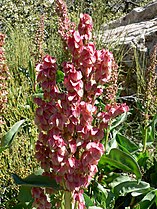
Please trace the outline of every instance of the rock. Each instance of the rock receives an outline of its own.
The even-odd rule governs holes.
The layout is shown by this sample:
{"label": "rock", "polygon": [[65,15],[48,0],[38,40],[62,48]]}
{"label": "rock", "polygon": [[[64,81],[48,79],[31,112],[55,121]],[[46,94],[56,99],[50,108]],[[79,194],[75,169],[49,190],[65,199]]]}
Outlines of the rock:
{"label": "rock", "polygon": [[134,63],[133,60],[135,56],[134,57],[135,50],[138,54],[139,53],[144,55],[142,56],[149,57],[151,52],[152,52],[154,45],[157,44],[157,0],[149,4],[144,7],[139,7],[132,10],[131,12],[117,20],[111,22],[107,25],[102,26],[100,37],[104,45],[111,45],[113,49],[116,46],[123,46],[124,52],[124,53],[128,51],[129,49],[129,53],[126,53],[126,56],[124,56],[123,62],[127,63],[128,67],[132,67]]}
{"label": "rock", "polygon": [[157,0],[155,0],[148,4],[144,7],[139,7],[135,8],[130,12],[124,16],[123,16],[117,20],[113,21],[106,25],[104,25],[104,28],[109,28],[107,29],[115,28],[121,26],[125,26],[129,24],[136,23],[143,21],[149,20],[155,18],[153,17],[157,16]]}

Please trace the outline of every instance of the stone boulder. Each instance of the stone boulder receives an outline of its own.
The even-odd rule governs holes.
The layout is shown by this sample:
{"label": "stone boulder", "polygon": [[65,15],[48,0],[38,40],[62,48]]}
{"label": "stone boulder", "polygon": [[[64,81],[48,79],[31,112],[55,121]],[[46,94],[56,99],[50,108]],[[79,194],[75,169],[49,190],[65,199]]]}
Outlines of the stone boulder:
{"label": "stone boulder", "polygon": [[[112,45],[112,48],[117,48],[114,46],[119,46],[117,47],[123,46],[125,56],[124,57],[123,62],[124,62],[130,67],[132,67],[134,62],[133,61],[135,53],[139,53],[143,55],[144,56],[149,58],[151,52],[152,52],[153,48],[157,43],[157,0],[152,2],[144,7],[139,7],[132,10],[131,12],[124,16],[114,21],[113,21],[106,25],[103,25],[101,29],[101,34],[99,34],[101,40],[104,45]],[[126,52],[129,51],[129,53]]]}

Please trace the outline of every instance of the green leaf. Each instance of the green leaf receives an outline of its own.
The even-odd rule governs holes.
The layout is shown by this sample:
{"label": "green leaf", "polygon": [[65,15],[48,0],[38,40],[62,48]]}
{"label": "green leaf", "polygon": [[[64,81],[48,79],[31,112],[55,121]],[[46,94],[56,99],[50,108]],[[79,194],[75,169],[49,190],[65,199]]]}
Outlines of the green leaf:
{"label": "green leaf", "polygon": [[16,205],[11,208],[12,209],[28,209],[26,205],[21,203],[20,203]]}
{"label": "green leaf", "polygon": [[156,129],[157,119],[157,113],[153,118],[151,122],[148,126],[147,129],[148,127],[148,144],[150,142],[154,142],[155,140]]}
{"label": "green leaf", "polygon": [[156,192],[157,191],[153,190],[151,191],[145,195],[145,196],[138,204],[140,207],[140,209],[148,209],[152,206],[155,201],[156,197]]}
{"label": "green leaf", "polygon": [[136,191],[135,191],[130,194],[134,197],[146,194],[147,193],[150,191],[150,188],[145,188],[147,189],[143,189]]}
{"label": "green leaf", "polygon": [[36,78],[36,72],[35,68],[32,64],[31,59],[29,62],[29,72],[30,78],[34,85]]}
{"label": "green leaf", "polygon": [[148,161],[147,161],[150,157],[149,153],[146,149],[146,152],[142,153],[144,152],[140,152],[138,156],[137,157],[138,164],[146,169]]}
{"label": "green leaf", "polygon": [[107,196],[107,191],[106,190],[101,184],[97,183],[97,187],[99,191],[103,193],[105,196],[106,198]]}
{"label": "green leaf", "polygon": [[36,175],[32,174],[27,177],[24,179],[20,178],[18,175],[14,174],[12,176],[16,184],[21,185],[32,187],[42,187],[51,188],[57,191],[62,189],[56,182],[55,180],[47,176]]}
{"label": "green leaf", "polygon": [[157,208],[157,189],[155,191],[156,195],[155,202]]}
{"label": "green leaf", "polygon": [[108,194],[107,189],[105,188],[100,184],[96,181],[94,182],[93,183],[93,189],[92,187],[93,192],[93,196],[95,200],[95,202],[99,203],[99,205],[103,205],[106,209],[105,205],[106,207],[106,201]]}
{"label": "green leaf", "polygon": [[118,144],[116,140],[116,137],[114,135],[116,134],[114,130],[113,132],[113,136],[112,139],[108,141],[106,149],[106,150],[107,155],[113,148],[118,148]]}
{"label": "green leaf", "polygon": [[[134,180],[136,179],[129,177],[131,176],[122,175],[118,177],[113,180],[114,181],[109,184],[110,188],[111,186],[112,191],[116,196],[117,199],[118,195],[121,196],[125,196],[125,194],[130,193],[131,193],[131,195],[133,196],[137,196],[141,194],[139,193],[144,194],[150,191],[150,187],[149,183],[142,181],[139,183],[136,181]],[[134,195],[132,195],[132,194],[136,194]]]}
{"label": "green leaf", "polygon": [[117,134],[116,136],[116,140],[119,145],[122,149],[123,151],[127,151],[127,152],[131,153],[138,150],[138,146],[133,142],[124,136],[120,134]]}
{"label": "green leaf", "polygon": [[107,174],[104,181],[103,179],[102,182],[106,181],[105,182],[105,184],[110,184],[108,183],[114,182],[112,181],[121,175],[119,173],[111,172],[109,170],[108,176]]}
{"label": "green leaf", "polygon": [[19,201],[23,203],[32,201],[33,200],[31,192],[31,187],[25,186],[21,186],[19,190],[18,199]]}
{"label": "green leaf", "polygon": [[112,123],[112,125],[110,129],[110,130],[114,129],[126,120],[127,116],[127,115],[130,113],[126,112],[122,114],[115,119],[114,120]]}
{"label": "green leaf", "polygon": [[116,168],[118,168],[126,172],[131,172],[135,174],[137,179],[141,179],[142,175],[141,174],[140,169],[138,164],[132,156],[118,149],[114,148],[113,148],[107,156],[103,155],[100,160],[99,163],[100,166],[106,166],[106,164],[108,164]]}
{"label": "green leaf", "polygon": [[8,148],[10,147],[7,146],[5,147],[0,147],[0,153],[1,153]]}
{"label": "green leaf", "polygon": [[94,204],[91,199],[88,195],[84,193],[83,196],[84,196],[85,204],[87,208],[90,206],[94,206]]}
{"label": "green leaf", "polygon": [[121,183],[131,181],[135,179],[133,179],[127,175],[121,175],[116,178],[109,184],[111,188],[113,188],[120,184]]}
{"label": "green leaf", "polygon": [[21,126],[25,121],[26,120],[21,120],[17,122],[12,126],[12,127],[2,138],[1,145],[2,147],[9,146],[10,146],[12,142],[19,130],[19,129]]}
{"label": "green leaf", "polygon": [[124,182],[123,182],[114,187],[113,188],[113,192],[115,195],[117,199],[120,196],[124,196],[129,193],[144,189],[146,189],[150,187],[149,183],[147,183],[143,181],[139,182],[141,183],[136,183],[138,182],[134,180],[130,181],[132,180]]}
{"label": "green leaf", "polygon": [[134,205],[134,209],[141,209],[139,204],[138,203],[135,207]]}
{"label": "green leaf", "polygon": [[57,78],[56,79],[57,83],[59,83],[63,82],[64,78],[64,74],[61,70],[57,70]]}
{"label": "green leaf", "polygon": [[43,93],[36,93],[38,94],[33,94],[32,96],[33,100],[35,98],[39,98],[43,99]]}
{"label": "green leaf", "polygon": [[115,205],[115,193],[114,195],[112,191],[111,190],[108,194],[108,196],[106,200],[106,209],[113,209]]}

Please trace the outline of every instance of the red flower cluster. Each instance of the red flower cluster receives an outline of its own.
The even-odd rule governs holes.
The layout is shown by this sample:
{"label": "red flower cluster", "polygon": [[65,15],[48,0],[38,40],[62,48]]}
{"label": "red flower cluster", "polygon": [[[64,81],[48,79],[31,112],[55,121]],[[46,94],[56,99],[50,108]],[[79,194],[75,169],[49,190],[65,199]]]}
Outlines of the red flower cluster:
{"label": "red flower cluster", "polygon": [[[74,200],[79,202],[79,209],[85,208],[82,193],[82,189],[87,187],[97,171],[97,165],[100,158],[104,152],[104,147],[101,141],[104,136],[104,128],[106,128],[110,120],[123,112],[128,111],[128,107],[124,104],[120,105],[115,104],[114,106],[108,105],[107,104],[105,112],[98,112],[95,102],[97,97],[103,93],[102,86],[104,84],[109,80],[112,68],[112,64],[114,61],[113,56],[108,50],[96,50],[94,43],[90,42],[92,27],[92,21],[90,16],[86,14],[81,16],[79,27],[79,31],[72,31],[70,36],[68,37],[67,44],[72,55],[72,62],[63,62],[63,70],[65,75],[64,80],[64,91],[60,92],[56,83],[56,60],[48,55],[43,58],[43,62],[36,67],[39,72],[37,79],[43,89],[44,95],[44,99],[34,99],[38,106],[36,113],[35,121],[40,131],[39,138],[36,144],[36,157],[47,174],[55,178],[56,180],[65,190],[72,191],[74,195]],[[97,119],[95,124],[95,118]]]}
{"label": "red flower cluster", "polygon": [[78,26],[78,30],[80,34],[81,35],[83,40],[88,40],[92,38],[92,33],[93,25],[92,18],[87,14],[81,14],[80,17],[80,21]]}
{"label": "red flower cluster", "polygon": [[48,202],[47,199],[46,195],[44,194],[43,189],[39,188],[33,188],[32,191],[32,196],[34,199],[35,200],[33,206],[35,206],[36,209],[46,209],[44,208],[48,209],[51,209],[51,203]]}

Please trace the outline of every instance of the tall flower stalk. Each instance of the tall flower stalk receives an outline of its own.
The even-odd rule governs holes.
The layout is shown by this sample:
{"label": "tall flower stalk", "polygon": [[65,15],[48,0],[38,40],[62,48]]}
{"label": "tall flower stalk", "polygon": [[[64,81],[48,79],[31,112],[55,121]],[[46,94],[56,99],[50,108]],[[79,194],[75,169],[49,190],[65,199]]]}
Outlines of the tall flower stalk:
{"label": "tall flower stalk", "polygon": [[[146,150],[147,143],[148,139],[148,127],[150,119],[150,117],[152,114],[153,110],[154,111],[153,107],[155,103],[156,105],[157,98],[156,91],[157,93],[156,85],[156,81],[157,75],[156,75],[157,55],[157,45],[155,45],[151,55],[150,56],[150,64],[146,71],[146,86],[144,96],[144,105],[145,109],[144,116],[144,128],[143,145],[143,152],[147,151]],[[156,113],[156,108],[155,111]]]}
{"label": "tall flower stalk", "polygon": [[35,56],[34,54],[36,64],[37,64],[42,61],[42,59],[44,55],[43,45],[44,41],[44,35],[45,37],[44,30],[44,15],[41,15],[40,18],[38,28],[36,32],[35,41],[36,51]]}
{"label": "tall flower stalk", "polygon": [[[112,70],[115,63],[112,53],[104,49],[100,50],[96,50],[95,44],[91,41],[93,25],[91,16],[85,14],[81,14],[78,29],[70,28],[69,32],[65,34],[67,28],[62,25],[61,30],[67,48],[71,54],[72,60],[62,64],[64,75],[64,88],[62,91],[58,88],[56,79],[57,67],[55,58],[47,54],[43,59],[42,63],[37,66],[38,75],[37,80],[41,87],[44,94],[43,99],[39,98],[34,99],[37,105],[35,122],[40,131],[38,140],[36,144],[36,157],[44,171],[43,175],[46,175],[56,180],[61,186],[64,192],[64,203],[61,208],[72,209],[76,208],[81,209],[85,209],[85,204],[83,196],[83,190],[88,187],[92,179],[98,170],[97,167],[98,161],[105,151],[102,141],[104,137],[104,131],[112,119],[126,111],[128,111],[128,107],[124,104],[107,104],[105,110],[101,112],[97,106],[97,98],[103,94],[103,87],[110,79]],[[46,192],[51,194],[51,190],[48,191],[35,188],[32,191],[34,199],[34,204],[38,208],[51,208],[50,203],[44,199]],[[64,2],[59,0],[60,8],[64,8]]]}
{"label": "tall flower stalk", "polygon": [[[0,82],[1,80],[0,85],[0,115],[2,115],[6,107],[7,101],[7,93],[8,95],[7,88],[7,80],[9,76],[9,71],[6,63],[5,52],[4,48],[3,48],[5,41],[5,35],[1,33],[0,34]],[[0,124],[3,124],[4,122],[1,116],[0,117]]]}

